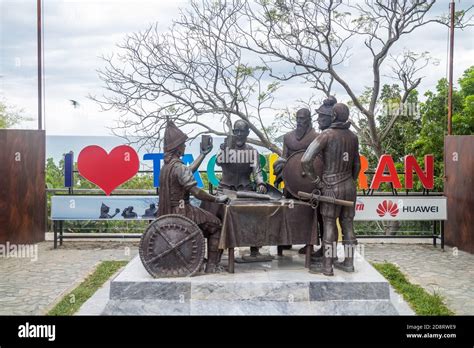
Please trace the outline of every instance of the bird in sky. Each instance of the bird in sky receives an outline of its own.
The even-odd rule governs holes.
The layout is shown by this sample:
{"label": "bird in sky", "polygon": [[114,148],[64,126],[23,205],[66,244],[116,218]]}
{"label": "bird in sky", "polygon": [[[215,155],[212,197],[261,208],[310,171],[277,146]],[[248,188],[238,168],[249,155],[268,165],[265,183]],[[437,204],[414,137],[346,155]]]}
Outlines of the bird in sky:
{"label": "bird in sky", "polygon": [[69,100],[74,108],[78,108],[80,105],[77,101],[73,100]]}

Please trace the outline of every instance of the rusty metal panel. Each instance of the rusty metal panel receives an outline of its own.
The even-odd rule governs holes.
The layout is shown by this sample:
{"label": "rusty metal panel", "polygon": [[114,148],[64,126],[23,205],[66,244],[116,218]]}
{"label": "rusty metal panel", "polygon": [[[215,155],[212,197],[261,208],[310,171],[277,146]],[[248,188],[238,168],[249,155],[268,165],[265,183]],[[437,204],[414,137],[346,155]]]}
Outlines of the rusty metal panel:
{"label": "rusty metal panel", "polygon": [[448,219],[445,223],[445,243],[451,246],[474,254],[474,163],[473,159],[474,153],[474,136],[445,136],[445,194],[447,198]]}
{"label": "rusty metal panel", "polygon": [[44,240],[46,228],[45,166],[45,132],[38,130],[10,130],[0,129],[0,244],[8,243],[13,244],[23,244],[36,243]]}

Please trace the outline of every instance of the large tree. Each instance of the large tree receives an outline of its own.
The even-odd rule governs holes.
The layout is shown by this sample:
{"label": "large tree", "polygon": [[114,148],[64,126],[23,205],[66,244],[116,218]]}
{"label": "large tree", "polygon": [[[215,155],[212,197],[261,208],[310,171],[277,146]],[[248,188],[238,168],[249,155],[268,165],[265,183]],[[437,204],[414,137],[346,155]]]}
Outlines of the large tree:
{"label": "large tree", "polygon": [[[381,89],[381,93],[376,110],[376,121],[380,128],[386,129],[391,121],[396,120],[390,127],[391,131],[387,133],[381,144],[384,152],[393,156],[394,160],[398,162],[403,162],[403,157],[409,152],[410,146],[417,138],[421,127],[421,118],[420,114],[417,90],[412,90],[404,102],[402,102],[403,95],[402,88],[397,84],[384,84]],[[377,160],[370,142],[367,142],[368,136],[368,131],[367,120],[361,117],[358,121],[360,132],[360,152],[368,158],[370,163],[375,166]],[[365,92],[359,98],[362,104],[366,106],[370,101],[371,88],[367,88]]]}
{"label": "large tree", "polygon": [[[231,121],[237,118],[251,121],[254,136],[250,141],[280,154],[280,149],[273,140],[279,125],[292,123],[278,122],[270,126],[263,121],[265,113],[289,115],[282,110],[272,110],[273,94],[279,86],[277,81],[300,79],[310,87],[329,95],[337,84],[344,90],[357,113],[354,125],[361,139],[378,158],[385,151],[384,145],[400,115],[395,113],[384,123],[378,121],[377,107],[381,104],[384,71],[400,86],[399,101],[403,105],[409,102],[409,97],[423,79],[419,72],[431,62],[427,52],[415,53],[410,46],[401,55],[392,55],[393,48],[398,41],[416,34],[417,30],[425,25],[446,23],[447,17],[432,17],[431,12],[436,0],[368,0],[362,1],[314,0],[192,0],[189,7],[166,33],[159,33],[154,25],[144,32],[129,35],[123,44],[119,55],[105,58],[107,65],[99,73],[109,92],[102,97],[95,97],[105,109],[114,108],[123,113],[122,130],[138,132],[150,139],[158,139],[167,117],[175,119],[178,124],[196,125],[196,135],[203,131],[223,136],[229,132]],[[361,43],[368,53],[363,58],[369,60],[371,79],[363,84],[369,87],[362,100],[353,82],[344,76],[343,69],[350,57],[351,44]],[[456,16],[457,27],[463,27],[467,11],[459,11]],[[405,41],[407,46],[417,40]]]}
{"label": "large tree", "polygon": [[223,44],[224,40],[230,40],[233,34],[227,25],[230,18],[225,7],[213,7],[206,10],[203,18],[197,18],[192,11],[183,11],[180,19],[175,22],[168,32],[159,33],[155,24],[142,32],[129,35],[119,47],[122,51],[116,56],[104,57],[107,66],[99,72],[100,78],[105,82],[108,92],[101,97],[92,97],[106,110],[113,108],[123,113],[120,126],[114,130],[124,130],[156,144],[165,125],[167,119],[173,119],[178,126],[194,126],[193,138],[202,133],[209,133],[222,136],[227,135],[232,128],[232,122],[238,119],[249,121],[251,130],[255,136],[250,138],[248,142],[268,148],[275,153],[280,153],[280,148],[273,143],[272,138],[263,121],[263,112],[272,108],[273,94],[278,89],[278,83],[264,81],[264,77],[268,77],[268,70],[265,66],[252,65],[243,59],[241,49],[235,46]]}
{"label": "large tree", "polygon": [[[405,105],[412,91],[419,85],[422,79],[419,73],[431,61],[427,53],[416,53],[410,48],[398,56],[391,56],[394,45],[400,40],[414,34],[420,28],[431,23],[436,24],[447,24],[447,17],[434,17],[430,15],[433,6],[437,0],[371,0],[346,2],[338,0],[313,1],[309,0],[261,0],[253,1],[235,0],[222,2],[227,6],[238,9],[239,16],[235,16],[236,20],[228,23],[240,34],[238,41],[230,40],[225,44],[241,47],[261,55],[273,72],[274,63],[283,61],[292,64],[294,70],[289,73],[273,73],[272,75],[282,80],[297,78],[304,78],[313,87],[329,95],[334,83],[339,84],[349,96],[352,103],[365,120],[366,129],[357,128],[360,137],[370,146],[377,157],[384,153],[383,143],[399,117],[396,113],[386,124],[380,125],[377,121],[376,109],[380,99],[384,67],[389,61],[386,71],[392,71],[392,78],[398,80],[402,89],[400,102]],[[360,99],[352,81],[343,76],[342,69],[344,63],[350,56],[350,42],[357,39],[361,40],[367,51],[363,59],[368,59],[372,77],[369,85],[367,105]],[[456,26],[462,28],[467,20],[466,15],[467,11],[459,11],[456,15]],[[211,6],[217,1],[203,1],[202,9]],[[202,19],[205,13],[200,13]]]}

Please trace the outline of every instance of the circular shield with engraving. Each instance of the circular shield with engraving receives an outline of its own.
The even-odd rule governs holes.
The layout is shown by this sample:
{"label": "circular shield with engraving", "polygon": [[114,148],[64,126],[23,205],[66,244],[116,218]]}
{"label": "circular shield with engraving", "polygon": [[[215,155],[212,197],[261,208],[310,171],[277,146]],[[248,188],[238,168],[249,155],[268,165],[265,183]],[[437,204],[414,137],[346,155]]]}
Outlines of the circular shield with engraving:
{"label": "circular shield with engraving", "polygon": [[[283,170],[282,174],[283,180],[285,184],[285,188],[289,191],[293,197],[298,197],[297,193],[300,191],[310,193],[316,188],[315,185],[308,176],[302,176],[303,169],[302,167],[301,160],[306,150],[301,150],[294,153],[288,158]],[[315,174],[320,177],[322,176],[323,168],[323,163],[322,158],[319,154],[313,162],[313,166]]]}
{"label": "circular shield with engraving", "polygon": [[205,242],[203,234],[199,227],[191,220],[181,215],[175,214],[168,214],[160,217],[148,226],[141,239],[139,249],[140,258],[147,271],[155,278],[164,277],[180,277],[191,276],[200,270],[202,264],[204,259],[205,247]]}

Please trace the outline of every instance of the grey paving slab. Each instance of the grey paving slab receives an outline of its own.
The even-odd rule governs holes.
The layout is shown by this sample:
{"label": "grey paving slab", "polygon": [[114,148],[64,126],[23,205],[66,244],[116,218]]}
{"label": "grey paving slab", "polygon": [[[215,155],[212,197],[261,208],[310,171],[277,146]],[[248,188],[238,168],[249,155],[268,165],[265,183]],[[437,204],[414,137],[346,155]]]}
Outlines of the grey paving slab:
{"label": "grey paving slab", "polygon": [[44,314],[60,299],[89,275],[101,261],[110,260],[129,260],[137,254],[136,249],[132,243],[70,243],[55,250],[51,242],[38,243],[37,261],[30,258],[0,257],[0,315],[39,315]]}
{"label": "grey paving slab", "polygon": [[[12,315],[43,314],[70,290],[83,281],[86,276],[92,272],[98,263],[104,260],[131,260],[137,253],[136,243],[103,241],[79,242],[67,240],[63,246],[56,250],[52,249],[52,242],[38,243],[38,256],[36,261],[26,258],[10,258],[0,257],[0,315]],[[447,247],[445,253],[429,244],[413,244],[411,240],[407,243],[378,243],[365,243],[361,239],[361,253],[368,261],[379,262],[387,261],[397,264],[411,282],[418,284],[431,293],[438,293],[445,297],[448,307],[457,314],[474,315],[474,255]],[[285,264],[288,270],[293,270],[292,256],[278,261]],[[280,276],[266,273],[261,279],[278,280]],[[244,273],[236,273],[237,277],[245,277]],[[396,299],[398,295],[391,290],[392,297]],[[268,265],[262,264],[261,269],[268,269]],[[338,281],[337,272],[334,281]],[[221,277],[229,277],[226,273]],[[298,274],[292,274],[296,278]],[[299,247],[294,245],[295,250]]]}
{"label": "grey paving slab", "polygon": [[474,315],[474,293],[469,293],[466,291],[474,289],[474,255],[446,246],[443,252],[438,245],[436,249],[432,245],[420,244],[365,244],[364,253],[364,257],[368,260],[374,262],[382,262],[386,261],[396,264],[412,283],[418,284],[431,293],[437,293],[444,297],[448,307],[459,315]]}

